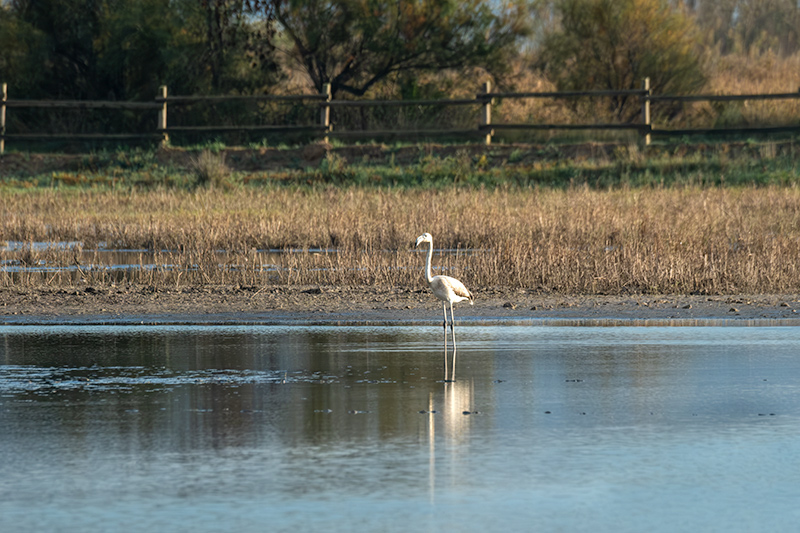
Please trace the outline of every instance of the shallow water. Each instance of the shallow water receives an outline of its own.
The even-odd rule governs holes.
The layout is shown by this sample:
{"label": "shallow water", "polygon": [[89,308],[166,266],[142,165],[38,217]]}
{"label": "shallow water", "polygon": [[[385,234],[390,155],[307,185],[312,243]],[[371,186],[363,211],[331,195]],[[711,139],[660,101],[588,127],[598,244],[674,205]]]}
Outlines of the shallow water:
{"label": "shallow water", "polygon": [[[88,271],[104,272],[117,280],[125,280],[125,274],[138,271],[143,272],[156,270],[165,271],[190,271],[195,269],[195,265],[175,265],[165,261],[180,261],[181,254],[176,251],[164,250],[156,252],[144,249],[117,249],[105,247],[105,243],[95,249],[85,249],[83,243],[78,241],[36,242],[0,241],[0,273],[9,273],[13,279],[22,274],[38,274],[71,273],[74,280],[78,280]],[[229,262],[230,250],[216,250],[220,269],[235,270],[255,269],[259,271],[274,272],[286,269],[286,259],[289,255],[309,253],[316,255],[338,254],[338,250],[334,248],[309,248],[304,249],[269,249],[251,250],[251,263],[246,265]],[[466,249],[436,249],[438,255],[457,255],[476,253],[480,250]],[[66,262],[63,256],[59,257],[58,253],[69,252]],[[47,259],[43,258],[47,251],[53,254]],[[235,259],[241,260],[241,255],[234,255]],[[325,270],[324,266],[318,268]]]}
{"label": "shallow water", "polygon": [[[180,259],[180,253],[165,250],[158,252],[142,249],[84,249],[81,242],[39,242],[25,243],[17,241],[9,241],[0,246],[0,272],[8,273],[14,278],[25,273],[71,273],[74,279],[78,280],[89,271],[103,272],[118,280],[124,279],[126,273],[158,270],[163,271],[190,271],[196,269],[194,265],[176,265],[168,262]],[[253,264],[248,267],[266,271],[274,271],[282,269],[281,264],[286,254],[300,252],[292,250],[255,250],[253,254]],[[217,254],[220,260],[220,268],[237,269],[246,268],[241,265],[230,264],[226,262],[227,251],[218,249]],[[54,252],[69,252],[68,260]],[[35,255],[52,252],[47,259]],[[331,253],[327,250],[310,250],[315,253]],[[35,259],[29,257],[33,252]]]}
{"label": "shallow water", "polygon": [[800,470],[800,328],[694,328],[465,326],[458,329],[457,382],[444,384],[440,329],[428,326],[362,327],[209,327],[68,327],[0,327],[0,531],[406,531],[451,529],[455,531],[794,531],[799,520]]}

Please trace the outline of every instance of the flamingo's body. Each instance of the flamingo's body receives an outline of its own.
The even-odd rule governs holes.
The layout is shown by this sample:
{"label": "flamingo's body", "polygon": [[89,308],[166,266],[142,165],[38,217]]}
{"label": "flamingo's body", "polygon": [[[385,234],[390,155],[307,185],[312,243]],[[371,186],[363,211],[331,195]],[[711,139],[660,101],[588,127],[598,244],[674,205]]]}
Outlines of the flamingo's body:
{"label": "flamingo's body", "polygon": [[432,269],[431,264],[433,252],[433,247],[432,236],[428,233],[424,233],[417,238],[416,243],[417,248],[422,243],[428,243],[429,245],[426,262],[425,271],[426,280],[436,298],[443,302],[444,321],[443,325],[444,329],[445,349],[445,381],[447,381],[448,369],[446,348],[447,308],[448,303],[450,308],[451,326],[453,341],[453,381],[455,378],[455,368],[456,346],[454,324],[453,304],[467,300],[472,305],[474,300],[473,296],[461,281],[452,277],[442,275],[432,276]]}

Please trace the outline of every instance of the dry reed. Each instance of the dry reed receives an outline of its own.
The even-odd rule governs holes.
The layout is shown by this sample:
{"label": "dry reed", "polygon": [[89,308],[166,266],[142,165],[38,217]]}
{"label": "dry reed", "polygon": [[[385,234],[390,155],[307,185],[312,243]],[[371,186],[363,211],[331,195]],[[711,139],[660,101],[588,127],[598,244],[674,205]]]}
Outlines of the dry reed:
{"label": "dry reed", "polygon": [[[36,190],[22,194],[0,194],[1,230],[5,240],[22,243],[21,250],[0,252],[4,267],[0,277],[2,286],[130,283],[163,286],[218,284],[262,285],[266,284],[420,286],[423,255],[413,250],[414,237],[425,231],[433,233],[436,247],[460,251],[436,256],[434,262],[444,272],[454,274],[476,289],[501,286],[579,294],[661,293],[779,293],[800,288],[800,189],[772,187],[756,188],[629,188],[602,191],[588,188],[475,190],[293,189],[219,191],[200,189],[190,192],[173,190],[116,192]],[[153,256],[148,265],[119,272],[100,267],[89,251],[101,247],[148,250]],[[78,242],[77,247],[38,249],[36,242]],[[276,266],[259,250],[295,250],[282,254]],[[27,268],[31,264],[59,267],[45,272]]]}

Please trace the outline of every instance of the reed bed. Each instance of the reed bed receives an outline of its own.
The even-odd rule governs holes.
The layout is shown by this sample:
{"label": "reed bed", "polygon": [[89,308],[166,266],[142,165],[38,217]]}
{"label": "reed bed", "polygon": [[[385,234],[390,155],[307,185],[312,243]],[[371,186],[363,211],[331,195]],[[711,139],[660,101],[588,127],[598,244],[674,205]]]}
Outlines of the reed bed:
{"label": "reed bed", "polygon": [[[3,238],[15,246],[0,252],[2,286],[141,284],[157,287],[199,286],[205,284],[422,287],[423,252],[412,249],[417,234],[432,232],[437,249],[451,250],[433,257],[438,271],[457,276],[474,289],[505,287],[574,294],[674,293],[777,293],[797,290],[800,284],[800,190],[793,187],[724,187],[625,188],[600,190],[584,187],[561,189],[526,188],[411,190],[359,188],[195,190],[115,191],[77,191],[35,190],[24,193],[0,192],[1,230]],[[93,257],[98,247],[139,250],[150,258],[125,270],[110,270]],[[278,261],[265,261],[263,250],[284,250]],[[37,244],[45,242],[72,243],[53,248]]]}

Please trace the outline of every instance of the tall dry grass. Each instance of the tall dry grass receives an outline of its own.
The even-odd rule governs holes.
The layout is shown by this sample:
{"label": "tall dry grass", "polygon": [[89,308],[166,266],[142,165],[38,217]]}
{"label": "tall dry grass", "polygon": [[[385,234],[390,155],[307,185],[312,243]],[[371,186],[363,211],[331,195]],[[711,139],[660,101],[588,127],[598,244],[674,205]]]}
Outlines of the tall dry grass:
{"label": "tall dry grass", "polygon": [[[719,56],[708,62],[710,64],[707,87],[703,92],[713,94],[754,94],[789,93],[797,91],[800,86],[800,53],[783,57],[770,52],[756,54],[735,54]],[[800,116],[800,99],[787,99],[785,100],[750,100],[738,102],[698,102],[685,106],[684,120],[693,127],[709,126],[755,126],[795,124]]]}
{"label": "tall dry grass", "polygon": [[[779,293],[800,288],[800,192],[797,188],[684,188],[596,190],[588,188],[554,189],[441,190],[311,189],[239,190],[228,192],[200,189],[194,191],[68,192],[41,190],[22,194],[0,193],[0,232],[5,240],[25,243],[77,241],[84,252],[99,246],[151,250],[157,266],[113,274],[93,266],[74,249],[5,251],[0,254],[4,265],[74,266],[72,271],[0,272],[1,285],[137,283],[152,285],[261,284],[420,286],[423,254],[413,249],[414,238],[425,231],[433,233],[436,247],[456,250],[460,253],[437,254],[433,263],[476,289],[499,286],[571,293]],[[276,269],[264,260],[258,249],[295,249],[283,255]]]}

